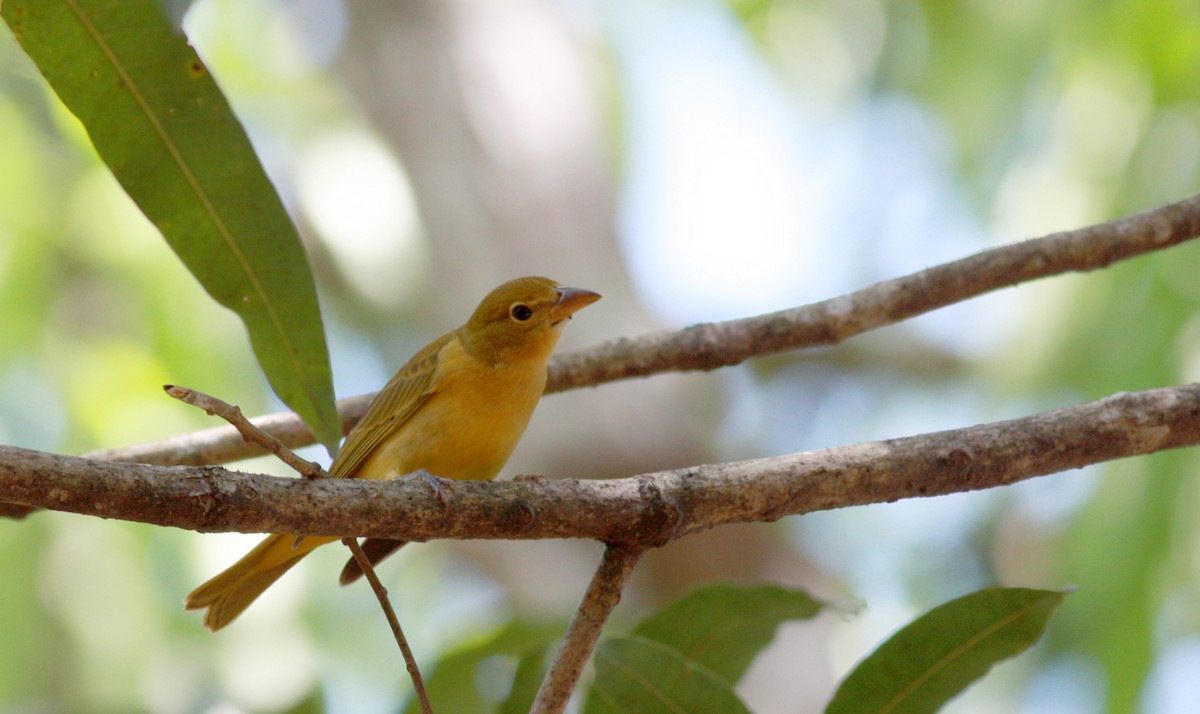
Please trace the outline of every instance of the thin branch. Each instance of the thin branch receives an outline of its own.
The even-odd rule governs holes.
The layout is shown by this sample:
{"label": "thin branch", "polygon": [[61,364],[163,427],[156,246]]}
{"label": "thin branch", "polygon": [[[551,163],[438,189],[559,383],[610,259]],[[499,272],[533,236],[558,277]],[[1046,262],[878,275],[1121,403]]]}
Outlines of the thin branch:
{"label": "thin branch", "polygon": [[369,536],[421,541],[433,538],[487,538],[514,539],[584,537],[611,544],[648,547],[725,523],[763,521],[819,510],[997,487],[1037,476],[1115,459],[1200,444],[1200,383],[1110,396],[1101,400],[1011,420],[922,435],[747,461],[692,467],[613,480],[524,479],[508,482],[457,482],[447,509],[425,484],[415,481],[367,482],[351,479],[304,480],[235,472],[219,467],[170,467],[97,461],[0,446],[0,501],[196,530]]}
{"label": "thin branch", "polygon": [[[670,371],[707,370],[738,364],[754,356],[843,342],[847,338],[1002,288],[1066,272],[1096,270],[1125,259],[1176,245],[1200,236],[1200,194],[1175,203],[1086,228],[1062,232],[990,250],[816,303],[765,315],[693,326],[682,330],[614,340],[595,347],[554,357],[549,367],[548,393]],[[223,427],[130,447],[89,452],[90,458],[170,465],[223,463],[262,454],[257,447],[247,445],[232,428]],[[294,448],[313,443],[312,433],[290,412],[255,418],[254,423]],[[374,393],[341,400],[338,405],[347,430],[362,416]]]}
{"label": "thin branch", "polygon": [[404,635],[400,624],[387,596],[387,591],[379,579],[369,559],[355,538],[342,538],[342,543],[349,548],[360,569],[368,581],[383,611],[403,657],[423,714],[432,714],[433,710],[421,675],[418,668],[415,657]]}
{"label": "thin branch", "polygon": [[670,371],[709,370],[738,364],[756,356],[809,347],[838,344],[848,338],[996,290],[1055,275],[1096,270],[1123,260],[1200,237],[1200,194],[1178,202],[1097,225],[1007,245],[873,285],[829,300],[760,316],[693,326],[683,330],[609,342],[588,350],[568,354],[555,361],[548,392]]}
{"label": "thin branch", "polygon": [[644,550],[610,545],[606,549],[597,571],[593,577],[543,680],[531,709],[531,714],[562,714],[575,688],[584,668],[590,659],[604,625],[621,598],[622,590]]}
{"label": "thin branch", "polygon": [[[239,407],[202,392],[173,385],[167,385],[163,388],[170,396],[202,409],[211,415],[219,416],[236,429],[247,442],[256,444],[274,455],[306,479],[323,479],[331,476],[318,464],[301,458],[288,448],[277,438],[261,430],[247,420]],[[369,583],[383,611],[400,650],[424,714],[432,714],[432,708],[417,663],[388,598],[386,590],[377,576],[372,565],[355,538],[342,538],[342,543],[349,549]]]}
{"label": "thin branch", "polygon": [[[218,426],[160,440],[129,446],[94,450],[83,455],[88,458],[110,461],[167,465],[202,465],[226,463],[268,454],[268,450],[257,444],[247,442],[237,430],[230,426]],[[316,443],[312,431],[292,412],[281,412],[250,418],[251,425],[280,440],[287,448],[294,449]],[[343,433],[348,432],[365,412],[375,393],[337,400],[338,413],[343,417]]]}
{"label": "thin branch", "polygon": [[246,443],[254,444],[273,454],[291,468],[305,478],[325,478],[330,475],[318,464],[301,458],[290,449],[278,438],[262,430],[247,419],[240,408],[210,395],[191,389],[174,385],[165,385],[164,390],[169,395],[203,410],[210,415],[217,415],[234,427]]}

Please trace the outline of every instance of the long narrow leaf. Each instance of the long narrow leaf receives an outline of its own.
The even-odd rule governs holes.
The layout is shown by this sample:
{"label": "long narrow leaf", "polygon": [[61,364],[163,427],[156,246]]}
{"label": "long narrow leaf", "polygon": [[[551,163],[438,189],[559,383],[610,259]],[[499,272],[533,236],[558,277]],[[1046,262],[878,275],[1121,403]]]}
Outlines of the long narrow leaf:
{"label": "long narrow leaf", "polygon": [[207,69],[179,32],[171,28],[155,0],[6,0],[0,4],[0,14],[65,105],[82,121],[97,151],[124,188],[213,298],[242,317],[259,361],[276,394],[311,425],[322,442],[334,452],[340,436],[340,424],[334,407],[330,366],[313,280],[297,233],[257,159],[245,133]]}
{"label": "long narrow leaf", "polygon": [[590,695],[584,707],[584,714],[750,714],[727,682],[669,647],[640,637],[623,637],[605,640],[597,648],[594,659],[596,675]]}
{"label": "long narrow leaf", "polygon": [[779,625],[789,620],[808,619],[817,615],[824,605],[804,592],[771,585],[751,587],[717,584],[696,589],[677,601],[661,609],[638,624],[632,634],[664,644],[734,685],[739,680],[755,656],[771,642]]}
{"label": "long narrow leaf", "polygon": [[1063,592],[1015,588],[981,590],[935,608],[900,630],[864,660],[844,679],[826,710],[826,714],[857,714],[863,712],[886,714],[922,714],[934,712],[972,683],[986,674],[994,664],[1021,653],[1039,639],[1051,614],[1064,598]]}

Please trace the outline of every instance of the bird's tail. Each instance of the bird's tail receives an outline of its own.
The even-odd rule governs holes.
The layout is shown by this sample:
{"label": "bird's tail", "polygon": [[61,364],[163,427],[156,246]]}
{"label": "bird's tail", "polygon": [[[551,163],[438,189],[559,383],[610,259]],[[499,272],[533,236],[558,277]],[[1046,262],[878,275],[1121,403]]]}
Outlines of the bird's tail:
{"label": "bird's tail", "polygon": [[217,631],[231,622],[271,585],[307,554],[320,545],[336,540],[336,537],[306,537],[299,541],[293,535],[271,535],[233,565],[198,587],[185,598],[185,609],[207,609],[203,624],[211,631]]}

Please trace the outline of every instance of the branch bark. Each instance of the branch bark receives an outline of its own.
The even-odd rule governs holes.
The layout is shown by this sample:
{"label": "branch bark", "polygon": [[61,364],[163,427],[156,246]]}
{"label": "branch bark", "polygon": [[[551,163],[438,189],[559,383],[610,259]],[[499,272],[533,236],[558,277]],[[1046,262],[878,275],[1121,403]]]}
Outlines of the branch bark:
{"label": "branch bark", "polygon": [[508,482],[456,482],[449,509],[422,483],[329,479],[307,480],[234,472],[217,466],[177,467],[114,463],[0,446],[0,500],[84,514],[198,530],[368,536],[420,541],[435,538],[522,539],[580,537],[628,547],[651,547],[688,534],[727,523],[765,521],[818,510],[983,489],[1105,461],[1200,443],[1200,383],[1109,396],[1100,400],[1016,419],[916,436],[740,462],[700,466],[600,481],[527,477]]}
{"label": "branch bark", "polygon": [[[298,473],[302,478],[313,479],[330,478],[329,474],[318,464],[301,458],[288,448],[278,439],[257,428],[247,420],[240,408],[199,391],[167,384],[164,389],[171,396],[224,419],[244,437],[245,441],[255,443],[267,450]],[[387,592],[378,578],[371,562],[355,538],[343,537],[342,542],[350,551],[361,572],[366,578],[381,607],[401,654],[423,714],[432,714],[432,709],[418,664],[388,597]]]}
{"label": "branch bark", "polygon": [[[992,291],[1051,275],[1100,269],[1119,261],[1182,243],[1200,235],[1200,198],[1199,194],[1174,203],[1090,227],[1058,233],[997,248],[891,280],[884,281],[835,298],[766,315],[692,326],[684,329],[615,340],[587,349],[554,357],[550,365],[547,393],[671,371],[708,370],[739,364],[752,357],[808,347],[837,344],[853,336]],[[89,452],[87,456],[97,459],[171,465],[225,463],[266,453],[260,447],[245,443],[232,427],[220,427],[135,446]],[[312,443],[313,435],[293,413],[280,413],[253,419],[253,423],[294,449]],[[357,422],[375,395],[368,394],[341,400],[338,404],[346,431]]]}
{"label": "branch bark", "polygon": [[564,711],[593,652],[605,623],[620,600],[622,590],[644,550],[615,546],[608,546],[597,571],[593,577],[543,680],[531,709],[531,714],[559,714]]}

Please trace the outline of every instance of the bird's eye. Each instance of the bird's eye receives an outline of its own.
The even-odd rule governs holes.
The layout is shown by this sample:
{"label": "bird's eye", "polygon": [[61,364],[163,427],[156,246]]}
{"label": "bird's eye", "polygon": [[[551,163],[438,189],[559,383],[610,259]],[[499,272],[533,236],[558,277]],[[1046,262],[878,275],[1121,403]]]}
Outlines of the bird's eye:
{"label": "bird's eye", "polygon": [[510,308],[510,314],[513,319],[517,321],[522,322],[529,320],[533,314],[533,310],[527,305],[523,303],[515,303]]}

